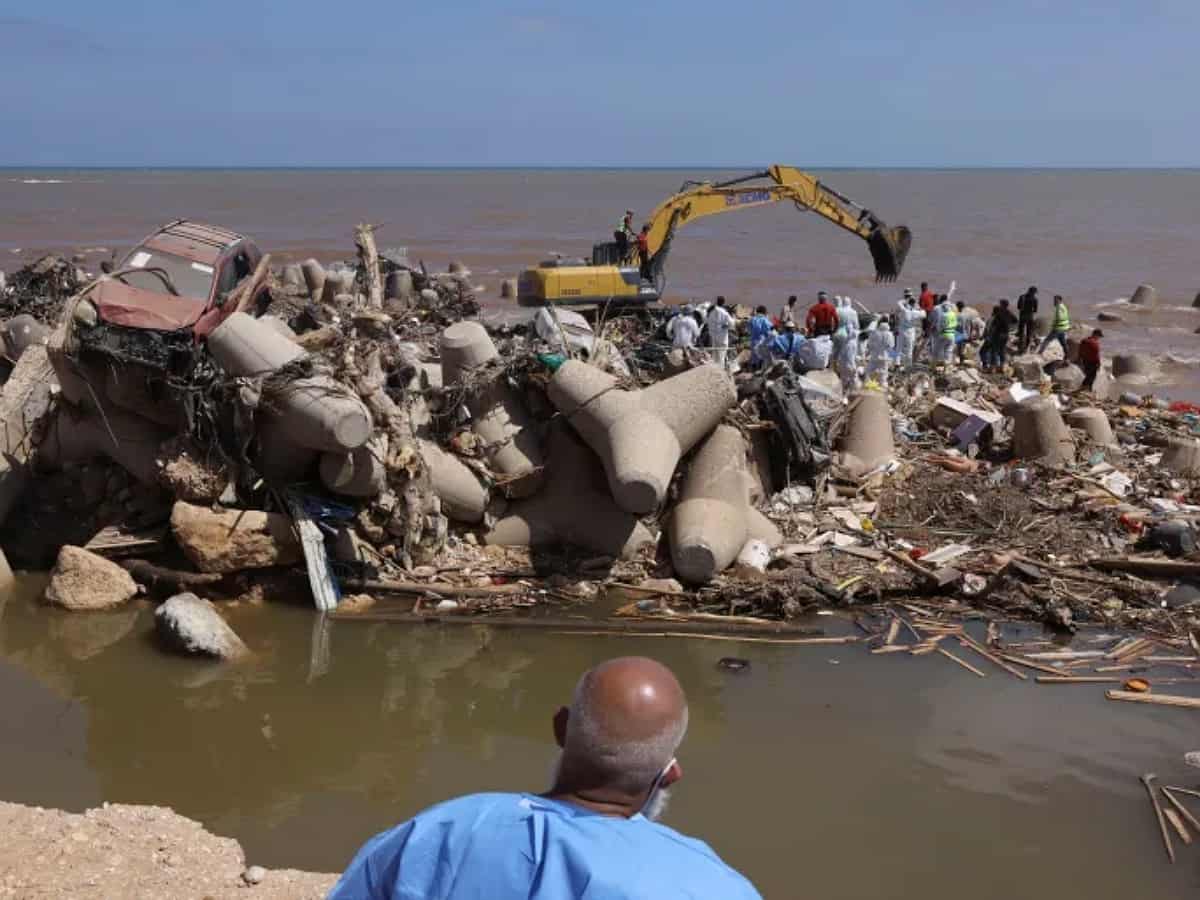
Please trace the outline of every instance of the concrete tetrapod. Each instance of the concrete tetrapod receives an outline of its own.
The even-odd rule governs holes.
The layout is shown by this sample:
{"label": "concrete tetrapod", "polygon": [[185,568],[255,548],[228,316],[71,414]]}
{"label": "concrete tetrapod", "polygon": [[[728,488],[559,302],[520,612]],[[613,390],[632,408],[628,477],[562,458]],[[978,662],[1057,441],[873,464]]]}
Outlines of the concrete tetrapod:
{"label": "concrete tetrapod", "polygon": [[1153,306],[1157,301],[1157,292],[1155,288],[1148,284],[1140,284],[1136,289],[1129,301],[1131,304],[1138,305]]}
{"label": "concrete tetrapod", "polygon": [[683,453],[687,452],[717,424],[723,414],[737,401],[733,381],[720,367],[705,364],[638,391],[617,390],[615,377],[584,363],[569,359],[559,369],[549,384],[548,396],[588,446],[602,459],[613,498],[621,509],[639,515],[654,511],[662,502],[673,473]]}
{"label": "concrete tetrapod", "polygon": [[1121,354],[1113,356],[1112,363],[1113,375],[1117,378],[1129,375],[1151,376],[1157,370],[1153,358],[1145,354]]}
{"label": "concrete tetrapod", "polygon": [[161,443],[169,437],[169,432],[149,420],[118,409],[103,401],[103,411],[81,410],[68,404],[60,404],[38,447],[39,461],[53,469],[67,463],[85,462],[103,455],[118,464],[143,484],[155,484],[158,476],[157,456]]}
{"label": "concrete tetrapod", "polygon": [[1168,444],[1162,459],[1162,465],[1169,470],[1177,474],[1187,476],[1195,476],[1200,475],[1200,440],[1192,438],[1178,437],[1168,439]]}
{"label": "concrete tetrapod", "polygon": [[417,440],[419,452],[429,470],[431,488],[441,502],[443,512],[447,517],[469,524],[475,524],[482,521],[488,505],[488,491],[473,471],[459,459],[431,441]]}
{"label": "concrete tetrapod", "polygon": [[[289,382],[264,395],[262,403],[269,411],[266,418],[278,420],[283,435],[300,447],[329,452],[343,453],[362,447],[374,431],[370,413],[360,399],[330,376],[314,375]],[[228,374],[241,377],[267,375],[305,355],[304,350],[270,326],[239,312],[232,315],[209,335],[207,342],[211,354]]]}
{"label": "concrete tetrapod", "polygon": [[1102,409],[1091,407],[1074,409],[1065,416],[1065,423],[1084,432],[1092,443],[1102,446],[1114,446],[1116,442],[1107,416]]}
{"label": "concrete tetrapod", "polygon": [[[484,442],[490,468],[506,479],[502,489],[509,498],[529,497],[541,487],[544,460],[534,423],[516,392],[511,389],[500,375],[480,386],[466,399],[473,418],[472,429]],[[445,386],[452,386],[465,380],[473,370],[498,356],[496,348],[483,326],[473,321],[461,321],[447,328],[441,335],[442,376]]]}
{"label": "concrete tetrapod", "polygon": [[301,269],[310,298],[315,302],[320,300],[323,292],[326,275],[324,268],[316,259],[310,258],[301,263]]}
{"label": "concrete tetrapod", "polygon": [[696,453],[684,482],[680,501],[672,510],[670,522],[670,551],[675,572],[681,580],[696,584],[706,583],[729,566],[749,539],[760,539],[773,548],[783,540],[777,528],[749,504],[749,485],[745,442],[738,429],[728,426],[718,426]]}
{"label": "concrete tetrapod", "polygon": [[324,453],[321,457],[319,470],[322,483],[333,492],[347,496],[365,498],[378,496],[387,485],[387,474],[384,462],[387,451],[386,439],[380,435],[371,439],[366,445],[344,454]]}
{"label": "concrete tetrapod", "polygon": [[509,515],[499,520],[485,536],[485,542],[492,545],[536,547],[557,544],[569,544],[609,556],[629,558],[643,545],[654,542],[651,534],[635,516],[620,509],[609,494],[602,471],[594,454],[560,421],[552,425],[548,443],[549,473],[544,489],[536,495],[513,505]]}
{"label": "concrete tetrapod", "polygon": [[1051,399],[1039,398],[1024,402],[1012,408],[1012,414],[1014,419],[1013,454],[1018,459],[1036,459],[1050,465],[1074,462],[1075,446],[1069,430],[1064,423],[1058,408]]}
{"label": "concrete tetrapod", "polygon": [[860,477],[895,458],[896,454],[889,405],[886,397],[878,391],[862,391],[851,397],[847,423],[837,442],[835,459],[838,466],[853,478]]}

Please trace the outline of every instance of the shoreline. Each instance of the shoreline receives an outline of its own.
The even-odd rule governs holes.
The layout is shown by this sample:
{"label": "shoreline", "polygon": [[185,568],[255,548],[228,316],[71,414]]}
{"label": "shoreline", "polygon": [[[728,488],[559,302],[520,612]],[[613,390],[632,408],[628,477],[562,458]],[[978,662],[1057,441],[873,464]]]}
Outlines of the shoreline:
{"label": "shoreline", "polygon": [[107,803],[79,814],[0,801],[0,830],[7,836],[0,848],[0,895],[24,898],[102,896],[111,900],[118,898],[255,898],[259,900],[317,900],[326,896],[340,875],[285,869],[266,870],[248,863],[239,841],[210,833],[203,825],[166,807]]}

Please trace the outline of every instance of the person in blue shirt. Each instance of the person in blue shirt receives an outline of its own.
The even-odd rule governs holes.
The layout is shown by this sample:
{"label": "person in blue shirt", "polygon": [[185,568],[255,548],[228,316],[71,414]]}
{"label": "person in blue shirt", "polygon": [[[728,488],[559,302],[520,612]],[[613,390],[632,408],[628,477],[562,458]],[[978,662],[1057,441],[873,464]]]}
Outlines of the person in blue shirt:
{"label": "person in blue shirt", "polygon": [[773,324],[767,313],[767,308],[763,305],[759,305],[749,323],[749,335],[751,354],[751,368],[757,369],[762,367],[769,359],[770,351],[770,345],[776,335]]}
{"label": "person in blue shirt", "polygon": [[786,360],[790,363],[794,363],[795,359],[806,339],[798,331],[797,324],[793,321],[785,323],[783,334],[775,337],[771,345],[771,353],[774,360]]}
{"label": "person in blue shirt", "polygon": [[358,853],[329,896],[331,900],[652,900],[762,900],[750,882],[726,864],[704,843],[657,823],[669,789],[683,774],[675,755],[687,729],[688,714],[685,693],[669,669],[648,658],[626,657],[605,662],[582,675],[569,708],[560,708],[553,719],[553,731],[561,752],[548,793],[484,793],[457,798],[425,810],[412,819],[371,839]]}

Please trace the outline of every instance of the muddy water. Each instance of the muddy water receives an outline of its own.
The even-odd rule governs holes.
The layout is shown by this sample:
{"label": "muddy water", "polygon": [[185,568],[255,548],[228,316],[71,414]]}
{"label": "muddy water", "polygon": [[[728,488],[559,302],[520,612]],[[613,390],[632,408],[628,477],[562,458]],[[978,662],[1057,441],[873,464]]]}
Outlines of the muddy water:
{"label": "muddy water", "polygon": [[[1099,686],[1035,686],[996,672],[981,680],[939,657],[874,657],[853,646],[791,647],[695,640],[575,637],[528,632],[339,623],[323,636],[308,609],[277,606],[235,609],[230,619],[258,655],[252,664],[228,668],[172,658],[153,647],[149,609],[103,616],[61,614],[34,605],[35,582],[7,600],[0,630],[0,798],[79,809],[107,800],[168,805],[243,843],[254,863],[322,870],[341,868],[364,838],[437,799],[467,791],[543,788],[553,756],[548,718],[584,667],[608,656],[636,651],[657,657],[677,671],[691,699],[692,729],[679,755],[686,771],[667,816],[672,825],[706,838],[726,859],[749,874],[767,897],[863,898],[1192,897],[1200,883],[1200,851],[1184,849],[1176,866],[1167,865],[1137,774],[1150,771],[1190,785],[1179,756],[1200,740],[1193,713],[1105,703]],[[727,674],[714,664],[732,652],[752,660],[745,673]]]}
{"label": "muddy water", "polygon": [[[595,241],[608,240],[618,216],[627,206],[642,217],[689,178],[723,178],[736,173],[656,170],[0,170],[0,268],[10,269],[43,250],[104,247],[123,251],[163,221],[179,215],[224,224],[254,236],[278,260],[315,255],[325,260],[352,253],[351,230],[358,221],[380,222],[379,243],[404,245],[438,269],[455,256],[468,261],[491,301],[497,304],[500,280],[555,252],[586,256]],[[1037,284],[1046,307],[1055,292],[1067,296],[1074,320],[1093,325],[1102,307],[1123,316],[1123,323],[1104,323],[1108,348],[1173,354],[1184,362],[1171,365],[1172,396],[1200,400],[1200,311],[1190,307],[1200,288],[1196,257],[1196,211],[1200,206],[1200,171],[945,170],[851,170],[819,173],[831,186],[872,208],[891,224],[908,223],[916,236],[902,284],[911,287],[926,279],[939,291],[956,279],[960,297],[987,310],[1000,296],[1014,300],[1029,284]],[[724,294],[737,301],[776,307],[792,292],[809,302],[818,288],[853,295],[876,310],[888,307],[900,296],[896,286],[875,286],[868,253],[860,241],[783,203],[697,221],[682,230],[671,251],[667,292],[676,299]],[[1151,312],[1122,303],[1143,280],[1158,287],[1161,304]]]}

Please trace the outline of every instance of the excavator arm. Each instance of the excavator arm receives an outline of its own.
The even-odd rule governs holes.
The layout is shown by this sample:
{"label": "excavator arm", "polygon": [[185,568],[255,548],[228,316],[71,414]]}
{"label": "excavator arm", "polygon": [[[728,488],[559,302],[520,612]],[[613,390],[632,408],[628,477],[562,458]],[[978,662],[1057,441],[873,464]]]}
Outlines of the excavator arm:
{"label": "excavator arm", "polygon": [[893,281],[898,277],[911,246],[911,231],[903,226],[889,228],[868,209],[828,187],[811,175],[792,167],[774,165],[765,171],[721,183],[689,182],[655,209],[649,219],[648,247],[652,272],[657,276],[662,272],[677,227],[703,217],[783,201],[792,201],[798,209],[812,211],[866,241],[873,258],[877,281]]}

